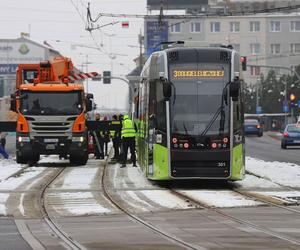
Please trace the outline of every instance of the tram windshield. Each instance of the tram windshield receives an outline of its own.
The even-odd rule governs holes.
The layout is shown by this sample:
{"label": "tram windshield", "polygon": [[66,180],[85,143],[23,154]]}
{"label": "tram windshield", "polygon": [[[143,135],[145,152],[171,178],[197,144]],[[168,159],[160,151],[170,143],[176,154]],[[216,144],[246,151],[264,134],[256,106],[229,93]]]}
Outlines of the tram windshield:
{"label": "tram windshield", "polygon": [[173,95],[170,101],[171,121],[171,126],[172,134],[193,136],[210,135],[216,135],[221,133],[228,133],[229,129],[229,88],[228,84],[230,80],[229,73],[229,65],[223,64],[175,64],[170,66],[171,81],[174,85],[174,90]]}

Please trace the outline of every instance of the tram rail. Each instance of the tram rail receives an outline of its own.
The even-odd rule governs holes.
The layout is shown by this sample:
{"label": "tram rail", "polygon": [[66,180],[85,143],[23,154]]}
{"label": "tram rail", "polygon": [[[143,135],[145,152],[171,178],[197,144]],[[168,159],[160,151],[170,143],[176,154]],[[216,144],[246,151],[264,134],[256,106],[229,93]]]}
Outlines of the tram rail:
{"label": "tram rail", "polygon": [[[263,233],[288,242],[295,245],[300,246],[300,240],[295,239],[285,235],[280,234],[268,229],[254,223],[244,220],[225,212],[220,209],[216,208],[200,202],[185,194],[183,194],[174,189],[170,189],[171,192],[175,195],[182,198],[183,199],[191,201],[193,203],[199,208],[205,209],[210,212],[221,216],[234,222],[250,227]],[[275,206],[276,207],[290,211],[295,213],[300,214],[300,211],[299,211],[289,208],[275,204],[274,203],[261,200],[261,201],[266,203],[266,204]],[[233,189],[232,190],[245,196],[247,196],[246,195]],[[256,197],[252,197],[250,198],[255,198],[256,200]]]}
{"label": "tram rail", "polygon": [[154,226],[135,214],[132,213],[128,210],[112,197],[107,188],[106,182],[107,170],[107,162],[108,158],[107,158],[103,171],[102,178],[102,182],[101,180],[103,192],[106,198],[116,206],[119,210],[133,219],[137,222],[150,230],[155,233],[160,235],[162,237],[186,249],[193,250],[204,250],[207,248],[202,248],[202,247],[191,244],[182,240],[177,237],[170,234]]}
{"label": "tram rail", "polygon": [[45,184],[42,188],[39,193],[39,200],[40,210],[42,214],[43,218],[43,219],[49,228],[51,229],[55,236],[56,236],[61,240],[63,244],[67,249],[78,250],[86,250],[86,248],[79,243],[72,239],[66,232],[62,230],[59,226],[51,217],[48,212],[46,203],[45,202],[45,198],[47,189],[64,171],[67,167],[61,167]]}

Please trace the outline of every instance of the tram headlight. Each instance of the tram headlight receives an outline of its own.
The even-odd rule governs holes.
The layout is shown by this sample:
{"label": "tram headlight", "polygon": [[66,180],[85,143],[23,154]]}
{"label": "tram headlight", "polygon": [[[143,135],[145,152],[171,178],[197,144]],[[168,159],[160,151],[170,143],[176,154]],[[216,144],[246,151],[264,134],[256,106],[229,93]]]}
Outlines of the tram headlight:
{"label": "tram headlight", "polygon": [[177,138],[173,137],[175,138],[172,138],[173,145],[174,144],[176,144],[178,142]]}
{"label": "tram headlight", "polygon": [[189,144],[188,143],[184,143],[183,147],[186,149],[190,148],[189,147]]}
{"label": "tram headlight", "polygon": [[229,139],[226,137],[223,138],[223,143],[226,144],[229,142]]}
{"label": "tram headlight", "polygon": [[214,149],[216,149],[218,145],[217,146],[217,142],[216,144],[215,142],[211,144],[211,148]]}

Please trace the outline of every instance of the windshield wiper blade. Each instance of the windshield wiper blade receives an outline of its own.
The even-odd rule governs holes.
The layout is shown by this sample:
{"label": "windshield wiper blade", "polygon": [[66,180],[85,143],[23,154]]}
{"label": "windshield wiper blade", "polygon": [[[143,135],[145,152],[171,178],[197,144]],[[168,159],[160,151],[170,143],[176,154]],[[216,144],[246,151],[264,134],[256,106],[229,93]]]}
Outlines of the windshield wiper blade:
{"label": "windshield wiper blade", "polygon": [[217,111],[215,113],[213,117],[210,121],[209,123],[206,127],[201,134],[201,136],[205,136],[213,124],[215,122],[221,111],[221,108],[223,107],[219,107]]}
{"label": "windshield wiper blade", "polygon": [[186,125],[185,127],[185,122],[183,122],[183,126],[186,134],[188,137],[190,135],[187,130]]}
{"label": "windshield wiper blade", "polygon": [[[225,124],[225,118],[224,101],[225,97],[227,93],[226,92],[227,87],[230,83],[230,81],[224,85],[222,92],[222,97],[221,104],[208,124],[201,134],[201,136],[205,136],[209,130],[220,114],[221,114],[220,125],[219,132],[221,135],[221,130],[223,135]],[[227,100],[226,103],[227,105]]]}

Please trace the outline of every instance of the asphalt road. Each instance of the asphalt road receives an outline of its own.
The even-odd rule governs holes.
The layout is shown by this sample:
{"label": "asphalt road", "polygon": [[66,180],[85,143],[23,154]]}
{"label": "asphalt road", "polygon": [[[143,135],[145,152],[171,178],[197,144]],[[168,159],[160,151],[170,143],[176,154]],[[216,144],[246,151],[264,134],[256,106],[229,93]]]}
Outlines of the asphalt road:
{"label": "asphalt road", "polygon": [[251,157],[256,158],[267,161],[274,161],[287,162],[294,163],[300,165],[300,159],[299,155],[300,151],[300,147],[292,147],[285,149],[281,149],[280,141],[280,137],[275,135],[265,133],[263,137],[251,136],[246,136],[246,155]]}

